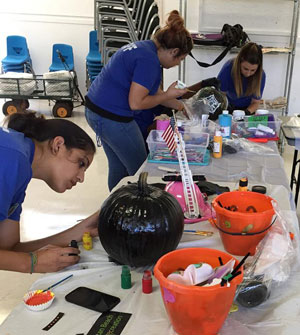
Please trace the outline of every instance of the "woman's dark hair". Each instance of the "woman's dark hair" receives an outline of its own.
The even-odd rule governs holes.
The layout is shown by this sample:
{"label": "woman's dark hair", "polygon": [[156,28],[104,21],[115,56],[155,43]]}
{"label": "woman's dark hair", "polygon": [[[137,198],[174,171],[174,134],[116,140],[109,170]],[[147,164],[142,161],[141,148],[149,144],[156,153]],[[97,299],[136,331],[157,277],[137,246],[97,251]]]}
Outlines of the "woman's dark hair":
{"label": "woman's dark hair", "polygon": [[90,152],[94,154],[96,150],[95,144],[87,133],[73,122],[63,119],[46,119],[42,116],[38,116],[35,112],[26,112],[24,113],[15,113],[9,116],[7,122],[7,127],[22,133],[27,137],[35,140],[39,142],[49,141],[58,136],[60,136],[64,138],[66,148],[69,150],[75,148]]}
{"label": "woman's dark hair", "polygon": [[169,15],[168,19],[166,23],[166,26],[157,31],[154,36],[154,40],[158,42],[161,47],[165,49],[169,49],[178,48],[179,50],[176,56],[177,57],[188,54],[192,50],[193,46],[193,41],[191,36],[187,29],[184,26],[184,21],[177,10],[173,10]]}
{"label": "woman's dark hair", "polygon": [[257,96],[261,96],[261,83],[263,71],[263,56],[261,47],[255,43],[249,42],[242,47],[238,55],[235,59],[233,63],[232,71],[232,75],[237,96],[240,97],[243,93],[242,80],[241,67],[241,63],[246,61],[252,65],[258,65],[256,72],[252,76],[248,77],[248,83],[246,91],[246,97],[253,94]]}

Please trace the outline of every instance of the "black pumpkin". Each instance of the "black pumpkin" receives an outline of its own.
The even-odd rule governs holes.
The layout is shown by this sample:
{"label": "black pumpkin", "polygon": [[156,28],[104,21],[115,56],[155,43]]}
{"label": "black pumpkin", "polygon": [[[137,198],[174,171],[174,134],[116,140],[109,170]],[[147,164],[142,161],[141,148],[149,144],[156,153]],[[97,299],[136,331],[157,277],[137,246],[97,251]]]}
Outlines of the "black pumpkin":
{"label": "black pumpkin", "polygon": [[138,267],[154,264],[162,255],[176,248],[182,236],[184,224],[184,217],[182,209],[178,202],[171,194],[156,187],[147,184],[147,171],[140,174],[138,183],[134,183],[121,187],[111,194],[103,204],[100,212],[98,228],[100,240],[104,248],[112,260],[122,264]]}

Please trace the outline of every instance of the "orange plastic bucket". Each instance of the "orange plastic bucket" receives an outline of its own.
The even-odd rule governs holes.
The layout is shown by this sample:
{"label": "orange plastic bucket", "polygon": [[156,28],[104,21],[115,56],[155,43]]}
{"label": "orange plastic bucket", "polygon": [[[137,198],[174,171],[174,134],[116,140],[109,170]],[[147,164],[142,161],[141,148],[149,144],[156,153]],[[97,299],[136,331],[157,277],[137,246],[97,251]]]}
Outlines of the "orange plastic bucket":
{"label": "orange plastic bucket", "polygon": [[[221,257],[224,264],[234,257],[224,252],[218,250],[203,248],[188,248],[186,249],[181,249],[170,252],[160,258],[154,268],[154,275],[159,282],[162,296],[165,307],[174,330],[180,335],[212,335],[217,334],[224,322],[230,310],[234,297],[237,285],[241,284],[243,277],[243,271],[241,268],[242,274],[234,278],[230,283],[230,287],[218,285],[207,287],[181,285],[167,279],[167,276],[179,268],[185,269],[188,265],[203,262],[210,264],[213,268],[220,265],[218,257]],[[235,258],[236,264],[239,262]]]}
{"label": "orange plastic bucket", "polygon": [[267,234],[268,230],[273,224],[272,218],[275,213],[272,204],[273,199],[266,195],[254,192],[246,192],[235,191],[224,193],[216,197],[212,203],[216,213],[216,220],[215,224],[219,231],[225,250],[231,254],[244,256],[249,252],[254,255],[256,247],[262,238]]}

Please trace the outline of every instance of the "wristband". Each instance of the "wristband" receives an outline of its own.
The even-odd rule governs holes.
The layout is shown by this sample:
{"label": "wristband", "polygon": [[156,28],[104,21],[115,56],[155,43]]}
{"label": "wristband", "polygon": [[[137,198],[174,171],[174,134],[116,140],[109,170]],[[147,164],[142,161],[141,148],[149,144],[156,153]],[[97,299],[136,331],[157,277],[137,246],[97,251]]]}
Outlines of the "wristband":
{"label": "wristband", "polygon": [[29,253],[31,261],[31,268],[30,273],[31,275],[34,271],[34,268],[37,263],[37,259],[38,257],[36,253],[30,252]]}

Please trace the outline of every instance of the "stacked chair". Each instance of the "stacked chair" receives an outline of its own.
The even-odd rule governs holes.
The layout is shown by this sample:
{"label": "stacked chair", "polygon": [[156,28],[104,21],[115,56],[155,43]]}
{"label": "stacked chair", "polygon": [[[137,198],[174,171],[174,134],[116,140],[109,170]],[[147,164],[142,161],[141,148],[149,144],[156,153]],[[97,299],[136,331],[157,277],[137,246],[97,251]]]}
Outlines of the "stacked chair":
{"label": "stacked chair", "polygon": [[30,56],[29,51],[25,37],[16,35],[7,36],[7,55],[2,61],[2,72],[6,73],[7,72],[18,72],[33,73],[32,65],[32,61]]}
{"label": "stacked chair", "polygon": [[154,0],[95,0],[95,27],[98,33],[99,47],[102,58],[103,65],[105,65],[116,50],[117,51],[122,46],[135,41],[149,39],[159,27],[158,7]]}
{"label": "stacked chair", "polygon": [[71,45],[65,44],[54,44],[52,48],[52,63],[49,68],[49,72],[65,70],[70,71],[74,71],[74,62],[73,49]]}
{"label": "stacked chair", "polygon": [[86,77],[87,79],[86,83],[87,89],[88,89],[90,85],[101,70],[103,66],[101,62],[101,55],[99,51],[99,43],[97,37],[97,32],[98,31],[94,30],[89,32],[89,51],[87,56],[86,57]]}

